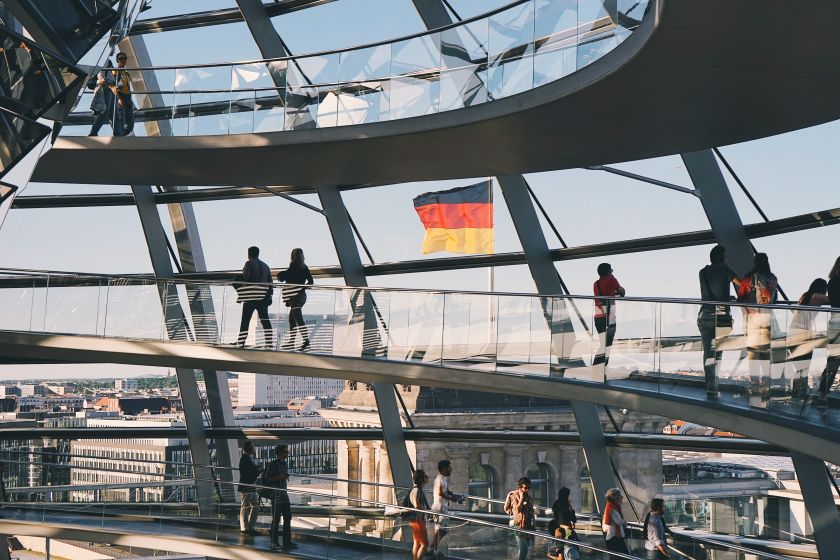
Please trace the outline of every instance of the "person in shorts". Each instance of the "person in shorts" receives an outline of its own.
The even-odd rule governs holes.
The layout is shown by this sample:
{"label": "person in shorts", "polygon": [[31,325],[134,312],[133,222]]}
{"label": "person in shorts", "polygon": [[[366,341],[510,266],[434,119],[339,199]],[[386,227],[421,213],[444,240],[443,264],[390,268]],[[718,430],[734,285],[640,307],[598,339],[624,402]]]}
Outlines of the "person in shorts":
{"label": "person in shorts", "polygon": [[431,509],[432,512],[445,515],[436,515],[432,517],[433,523],[434,535],[430,552],[433,557],[439,557],[440,553],[439,548],[442,540],[448,532],[448,517],[450,501],[454,501],[459,503],[463,501],[464,497],[453,493],[449,488],[449,480],[452,470],[451,462],[447,460],[441,460],[438,464],[438,474],[434,482],[433,491],[433,503]]}

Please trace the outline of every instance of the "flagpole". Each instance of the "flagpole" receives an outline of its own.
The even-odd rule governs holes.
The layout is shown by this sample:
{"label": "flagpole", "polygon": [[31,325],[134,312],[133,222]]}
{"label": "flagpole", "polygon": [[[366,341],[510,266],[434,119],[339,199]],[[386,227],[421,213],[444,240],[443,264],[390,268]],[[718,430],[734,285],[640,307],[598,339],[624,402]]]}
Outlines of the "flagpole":
{"label": "flagpole", "polygon": [[[494,335],[496,331],[494,328],[494,296],[490,295],[488,298],[488,328],[490,331],[488,334],[488,339],[496,343]],[[495,267],[491,265],[488,269],[488,291],[492,294],[495,290]],[[492,177],[488,177],[489,187],[489,199],[491,207],[491,212],[494,213],[493,200],[493,193],[494,185]],[[494,253],[495,251],[495,223],[493,223],[494,247]]]}

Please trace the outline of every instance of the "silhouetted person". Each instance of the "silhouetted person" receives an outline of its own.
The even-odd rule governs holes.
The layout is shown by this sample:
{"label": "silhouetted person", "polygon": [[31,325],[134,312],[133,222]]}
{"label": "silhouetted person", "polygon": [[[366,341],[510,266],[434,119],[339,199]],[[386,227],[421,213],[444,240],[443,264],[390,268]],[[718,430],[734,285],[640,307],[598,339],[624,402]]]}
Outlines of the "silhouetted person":
{"label": "silhouetted person", "polygon": [[[616,306],[613,300],[603,299],[595,299],[594,325],[600,336],[600,345],[599,350],[593,361],[593,365],[602,363],[607,364],[609,352],[616,332]],[[600,263],[597,269],[599,278],[593,285],[594,296],[621,297],[625,296],[625,290],[614,276],[612,266],[608,263]]]}
{"label": "silhouetted person", "polygon": [[[722,351],[718,349],[720,342],[731,333],[733,322],[729,305],[701,305],[697,320],[698,329],[701,335],[707,396],[711,400],[716,400],[718,395],[717,372],[722,356]],[[723,246],[717,245],[710,251],[710,264],[699,271],[699,276],[701,299],[707,301],[726,302],[730,300],[730,287],[735,276],[733,272],[726,264],[726,251]]]}
{"label": "silhouetted person", "polygon": [[264,484],[275,488],[272,497],[272,517],[270,533],[272,546],[278,546],[278,538],[279,526],[281,518],[283,522],[283,535],[282,548],[286,550],[298,547],[291,540],[291,521],[292,517],[290,501],[287,490],[287,485],[289,477],[287,462],[289,453],[287,445],[281,444],[275,447],[276,458],[267,466],[264,478]]}
{"label": "silhouetted person", "polygon": [[241,494],[240,527],[241,534],[256,535],[255,527],[259,509],[259,496],[258,489],[254,484],[259,476],[261,470],[254,462],[255,447],[251,441],[246,441],[242,447],[242,453],[239,463],[239,473],[240,477],[239,490]]}
{"label": "silhouetted person", "polygon": [[293,285],[284,287],[282,296],[284,303],[289,309],[289,339],[283,346],[293,350],[299,331],[304,342],[299,350],[304,351],[310,346],[309,334],[303,318],[302,308],[306,301],[306,289],[302,286],[314,284],[313,278],[305,263],[303,251],[299,248],[294,248],[291,253],[290,263],[288,269],[277,274],[278,281]]}
{"label": "silhouetted person", "polygon": [[835,262],[829,274],[827,292],[833,311],[829,320],[827,336],[827,348],[828,358],[826,368],[821,376],[819,387],[820,406],[828,406],[828,396],[834,383],[835,378],[840,367],[840,256]]}
{"label": "silhouetted person", "polygon": [[243,304],[238,342],[238,346],[244,346],[252,315],[256,311],[261,322],[264,335],[264,346],[269,349],[272,345],[272,327],[268,315],[268,307],[271,302],[273,291],[271,272],[267,264],[259,259],[260,250],[256,245],[248,248],[248,260],[243,267],[242,276],[242,281],[248,283],[237,288],[238,296],[237,301]]}
{"label": "silhouetted person", "polygon": [[[562,487],[558,492],[558,497],[552,505],[553,519],[550,525],[552,528],[557,527],[563,528],[566,532],[570,533],[574,528],[577,520],[575,511],[570,499],[570,489],[566,487]],[[553,529],[551,532],[554,533]]]}
{"label": "silhouetted person", "polygon": [[[761,406],[769,397],[769,385],[771,362],[771,327],[773,315],[771,310],[752,307],[743,307],[744,315],[750,378],[750,406]],[[767,253],[757,253],[754,258],[754,266],[751,272],[738,282],[738,301],[743,303],[760,304],[771,304],[776,302],[778,285],[777,278],[771,271]]]}
{"label": "silhouetted person", "polygon": [[127,62],[127,55],[121,51],[116,57],[117,63],[115,90],[117,105],[114,134],[114,136],[125,136],[131,133],[134,127],[134,107],[131,92],[130,74],[124,68]]}
{"label": "silhouetted person", "polygon": [[103,68],[97,75],[93,98],[91,104],[91,109],[94,114],[94,119],[89,136],[97,136],[101,128],[106,122],[110,123],[113,130],[116,131],[115,117],[116,115],[116,74],[113,70],[109,70],[113,67],[111,60],[107,60]]}

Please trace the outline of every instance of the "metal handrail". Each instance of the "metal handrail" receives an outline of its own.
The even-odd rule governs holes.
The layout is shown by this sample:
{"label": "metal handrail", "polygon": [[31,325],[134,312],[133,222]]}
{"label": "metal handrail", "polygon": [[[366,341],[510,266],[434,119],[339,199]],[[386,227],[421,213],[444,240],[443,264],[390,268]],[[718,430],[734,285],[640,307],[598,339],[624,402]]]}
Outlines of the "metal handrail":
{"label": "metal handrail", "polygon": [[315,285],[302,285],[276,282],[268,283],[249,282],[234,280],[196,280],[186,277],[167,279],[157,279],[151,276],[129,275],[112,275],[97,273],[80,273],[4,268],[0,270],[0,280],[4,274],[36,278],[53,276],[64,277],[132,280],[155,285],[165,283],[180,285],[233,287],[233,285],[285,288],[295,287],[318,291],[333,291],[358,290],[377,293],[381,292],[420,293],[434,295],[471,295],[497,297],[523,297],[543,299],[547,298],[569,300],[599,300],[696,305],[723,305],[740,308],[774,309],[811,311],[831,313],[840,308],[800,305],[791,301],[785,301],[768,304],[762,304],[731,301],[705,300],[694,298],[622,296],[600,296],[577,294],[538,294],[523,292],[502,292],[492,291],[429,289],[390,287],[370,287]]}

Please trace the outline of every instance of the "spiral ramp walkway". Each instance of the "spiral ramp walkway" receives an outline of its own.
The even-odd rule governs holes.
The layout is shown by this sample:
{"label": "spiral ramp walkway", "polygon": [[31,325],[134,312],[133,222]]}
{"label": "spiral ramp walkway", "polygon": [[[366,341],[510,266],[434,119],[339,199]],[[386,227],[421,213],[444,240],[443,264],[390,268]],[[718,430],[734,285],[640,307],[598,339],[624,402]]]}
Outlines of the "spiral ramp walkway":
{"label": "spiral ramp walkway", "polygon": [[[340,125],[341,115],[326,126],[268,132],[185,136],[158,138],[60,138],[35,171],[34,180],[46,182],[182,185],[235,185],[280,184],[293,185],[375,183],[506,175],[587,166],[657,157],[735,143],[808,127],[840,118],[840,70],[834,62],[840,41],[831,24],[840,17],[838,4],[826,1],[796,5],[780,2],[684,2],[662,0],[651,2],[638,27],[614,48],[587,65],[536,88],[533,80],[518,93],[460,109],[408,117],[384,116],[382,122]],[[534,37],[529,45],[539,45],[546,37]]]}

